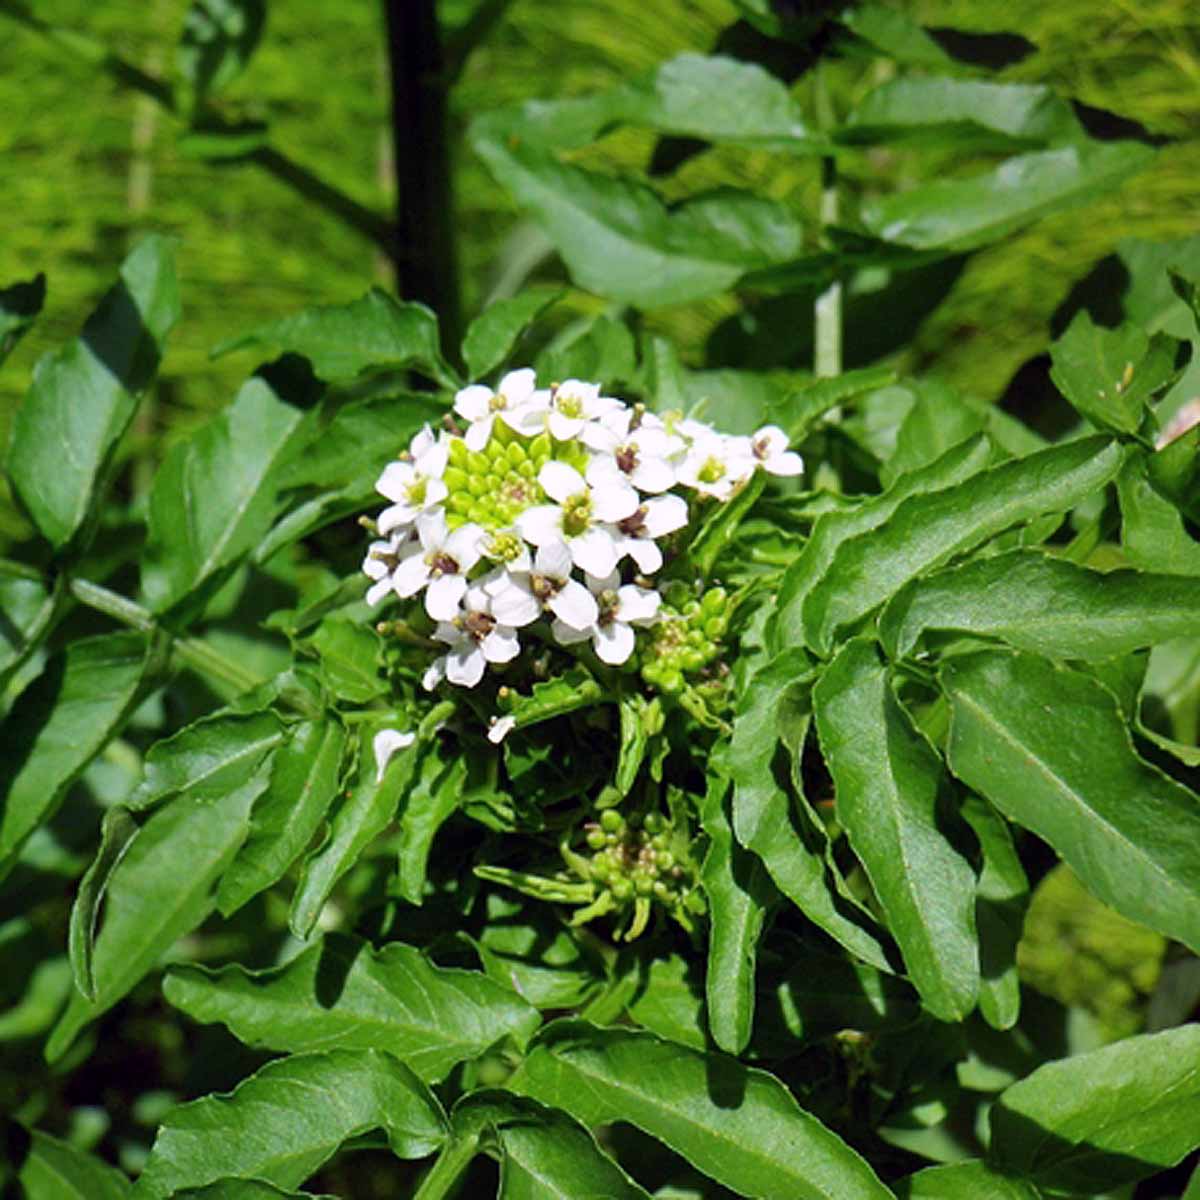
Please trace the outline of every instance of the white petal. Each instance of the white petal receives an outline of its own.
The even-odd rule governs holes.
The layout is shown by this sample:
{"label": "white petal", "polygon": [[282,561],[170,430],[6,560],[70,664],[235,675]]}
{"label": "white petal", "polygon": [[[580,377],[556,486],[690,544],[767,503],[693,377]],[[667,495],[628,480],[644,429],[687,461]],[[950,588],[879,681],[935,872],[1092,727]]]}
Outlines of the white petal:
{"label": "white petal", "polygon": [[581,418],[572,418],[556,410],[551,410],[546,420],[546,425],[552,437],[561,442],[571,441],[583,428],[586,422]]}
{"label": "white petal", "polygon": [[430,478],[426,480],[423,508],[429,510],[442,503],[448,495],[448,486],[439,478]]}
{"label": "white petal", "polygon": [[470,421],[475,421],[487,416],[491,410],[491,401],[494,394],[491,389],[481,385],[471,385],[456,393],[453,408],[456,413]]}
{"label": "white petal", "polygon": [[570,378],[560,384],[556,390],[556,398],[564,397],[581,401],[585,406],[592,403],[599,397],[600,387],[599,383],[592,383]]}
{"label": "white petal", "polygon": [[482,678],[486,667],[486,662],[482,651],[472,641],[456,647],[447,657],[446,676],[450,683],[470,688],[476,686]]}
{"label": "white petal", "polygon": [[467,523],[457,529],[447,537],[443,545],[445,553],[458,564],[461,572],[466,573],[477,563],[482,555],[481,543],[485,535],[482,527],[474,523]]}
{"label": "white petal", "polygon": [[407,500],[409,487],[415,480],[417,472],[411,463],[396,461],[388,464],[384,469],[375,486],[377,491],[391,501],[398,502]]}
{"label": "white petal", "polygon": [[377,526],[381,534],[388,534],[395,530],[409,525],[415,521],[421,510],[405,502],[400,502],[392,505],[384,509],[377,518]]}
{"label": "white petal", "polygon": [[439,577],[431,582],[425,594],[425,609],[430,617],[439,621],[452,621],[459,613],[460,602],[466,590],[467,584],[465,577],[459,574],[447,574]]}
{"label": "white petal", "polygon": [[493,663],[506,663],[512,661],[520,652],[520,641],[514,628],[498,624],[480,641],[480,648],[486,660]]}
{"label": "white petal", "polygon": [[371,544],[362,564],[362,570],[371,580],[380,580],[390,575],[390,568],[377,554],[394,554],[394,548],[391,541],[376,541]]}
{"label": "white petal", "polygon": [[543,465],[538,475],[538,483],[551,498],[561,503],[574,495],[586,491],[586,482],[579,472],[567,464],[556,460],[550,460]]}
{"label": "white petal", "polygon": [[754,433],[751,440],[755,451],[759,457],[768,458],[784,452],[788,449],[789,441],[785,432],[778,426],[770,425],[761,428]]}
{"label": "white petal", "polygon": [[424,513],[417,519],[417,532],[422,546],[427,552],[439,549],[444,545],[447,537],[447,529],[445,512],[438,510]]}
{"label": "white petal", "polygon": [[586,641],[592,636],[593,626],[580,630],[574,629],[561,620],[556,618],[551,624],[551,632],[556,641],[561,645],[572,645]]}
{"label": "white petal", "polygon": [[667,491],[676,481],[676,470],[663,458],[648,456],[642,456],[628,478],[633,485],[644,492],[655,494]]}
{"label": "white petal", "polygon": [[369,607],[377,606],[391,590],[392,584],[389,576],[383,576],[366,591],[365,600]]}
{"label": "white petal", "polygon": [[463,439],[468,450],[478,453],[486,446],[490,438],[494,422],[494,415],[490,414],[471,423],[466,432]]}
{"label": "white petal", "polygon": [[613,522],[621,520],[633,514],[639,506],[639,498],[636,491],[626,482],[614,481],[592,490],[592,511],[595,518],[600,521]]}
{"label": "white petal", "polygon": [[515,727],[516,723],[516,718],[510,715],[498,719],[494,718],[487,734],[488,740],[494,744],[500,744]]}
{"label": "white petal", "polygon": [[571,574],[572,560],[570,551],[562,539],[540,544],[533,563],[534,572],[554,579],[565,579]]}
{"label": "white petal", "polygon": [[608,426],[597,421],[589,421],[580,431],[578,440],[593,451],[610,455],[621,445],[621,438]]}
{"label": "white petal", "polygon": [[440,443],[439,436],[433,431],[427,422],[410,440],[409,452],[414,461],[419,460],[431,449]]}
{"label": "white petal", "polygon": [[431,664],[422,677],[422,685],[425,690],[432,691],[445,679],[446,671],[446,656],[441,656]]}
{"label": "white petal", "polygon": [[623,585],[618,592],[618,602],[617,617],[619,621],[652,623],[656,619],[661,603],[661,596],[657,591],[643,588],[633,585]]}
{"label": "white petal", "polygon": [[542,609],[539,601],[526,586],[513,582],[509,586],[493,594],[491,600],[492,615],[503,625],[516,628],[524,627],[540,617]]}
{"label": "white petal", "polygon": [[548,405],[529,401],[514,410],[502,410],[501,417],[510,428],[528,437],[536,436],[544,430]]}
{"label": "white petal", "polygon": [[652,574],[660,569],[663,563],[663,556],[661,550],[652,540],[641,538],[634,538],[630,537],[623,540],[618,548],[633,559],[642,574]]}
{"label": "white petal", "polygon": [[651,498],[645,502],[646,513],[643,523],[646,531],[651,537],[656,538],[684,527],[688,520],[688,505],[682,497],[673,494]]}
{"label": "white petal", "polygon": [[599,577],[607,576],[616,568],[619,558],[615,540],[611,532],[600,526],[593,526],[578,536],[567,540],[573,562],[581,569],[589,574]]}
{"label": "white petal", "polygon": [[788,477],[802,474],[804,469],[803,459],[797,452],[788,451],[771,457],[762,462],[763,468],[769,473],[777,476]]}
{"label": "white petal", "polygon": [[392,574],[392,587],[398,597],[406,598],[416,595],[429,580],[429,568],[422,553],[418,550],[410,554],[400,561]]}
{"label": "white petal", "polygon": [[550,599],[548,606],[564,623],[576,629],[587,630],[598,621],[599,610],[594,597],[586,587],[574,580],[568,580],[561,590]]}
{"label": "white petal", "polygon": [[594,595],[599,595],[606,591],[618,591],[620,587],[620,577],[618,571],[614,570],[606,576],[600,577],[588,574],[586,581],[588,586]]}
{"label": "white petal", "polygon": [[534,391],[536,384],[536,378],[535,371],[530,368],[523,368],[509,372],[501,378],[497,390],[499,394],[504,396],[509,406],[513,406],[526,400]]}
{"label": "white petal", "polygon": [[372,745],[377,769],[376,782],[381,781],[388,762],[395,753],[412,745],[416,740],[416,734],[412,732],[403,732],[396,730],[386,729],[376,733]]}
{"label": "white petal", "polygon": [[455,645],[464,640],[465,635],[457,625],[449,621],[439,621],[433,636],[437,639],[451,646]]}
{"label": "white petal", "polygon": [[607,625],[598,627],[594,635],[593,642],[597,656],[604,662],[611,665],[618,665],[627,661],[634,649],[635,637],[633,630],[627,625],[619,621],[614,621]]}
{"label": "white petal", "polygon": [[562,509],[555,505],[536,505],[519,514],[514,523],[522,538],[539,548],[562,540]]}
{"label": "white petal", "polygon": [[415,457],[415,465],[417,474],[428,479],[440,479],[447,465],[449,448],[448,443],[444,442],[437,442]]}

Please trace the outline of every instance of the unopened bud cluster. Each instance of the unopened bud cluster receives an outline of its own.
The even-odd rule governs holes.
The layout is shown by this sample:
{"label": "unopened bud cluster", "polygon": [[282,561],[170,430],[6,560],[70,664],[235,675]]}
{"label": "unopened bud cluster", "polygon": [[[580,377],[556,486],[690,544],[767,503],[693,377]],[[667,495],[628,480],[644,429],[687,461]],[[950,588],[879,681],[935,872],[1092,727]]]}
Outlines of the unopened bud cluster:
{"label": "unopened bud cluster", "polygon": [[724,587],[712,587],[697,596],[684,586],[669,588],[659,611],[659,620],[650,631],[641,652],[641,675],[647,684],[668,695],[679,692],[688,680],[705,676],[722,656],[730,618],[731,600]]}

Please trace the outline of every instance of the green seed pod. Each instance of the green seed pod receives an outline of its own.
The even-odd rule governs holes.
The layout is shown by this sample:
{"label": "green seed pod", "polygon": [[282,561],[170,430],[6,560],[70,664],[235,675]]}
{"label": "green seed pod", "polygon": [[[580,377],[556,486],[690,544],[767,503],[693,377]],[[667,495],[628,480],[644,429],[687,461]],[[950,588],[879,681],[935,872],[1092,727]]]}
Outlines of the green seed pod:
{"label": "green seed pod", "polygon": [[645,815],[643,824],[646,830],[652,834],[659,834],[663,830],[665,823],[661,813],[651,811]]}
{"label": "green seed pod", "polygon": [[660,690],[667,694],[673,694],[677,693],[682,689],[684,681],[681,672],[672,666],[663,673],[660,685]]}
{"label": "green seed pod", "polygon": [[598,828],[592,828],[587,831],[585,838],[587,845],[594,850],[601,850],[606,844],[606,839],[604,831]]}
{"label": "green seed pod", "polygon": [[614,897],[620,901],[626,901],[632,898],[634,891],[634,887],[630,880],[622,876],[613,879],[611,886],[611,890]]}
{"label": "green seed pod", "polygon": [[702,599],[702,606],[705,611],[706,615],[716,615],[724,609],[728,600],[728,595],[725,589],[720,586],[707,590]]}
{"label": "green seed pod", "polygon": [[625,826],[625,821],[621,814],[615,809],[606,809],[601,813],[600,820],[601,827],[606,831],[613,832],[619,831]]}

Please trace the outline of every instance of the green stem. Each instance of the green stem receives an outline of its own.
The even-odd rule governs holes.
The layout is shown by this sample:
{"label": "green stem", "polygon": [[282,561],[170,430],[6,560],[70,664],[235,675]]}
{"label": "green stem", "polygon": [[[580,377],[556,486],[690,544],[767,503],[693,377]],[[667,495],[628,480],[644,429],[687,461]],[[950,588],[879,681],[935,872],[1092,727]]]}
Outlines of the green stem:
{"label": "green stem", "polygon": [[430,1171],[422,1181],[412,1200],[440,1200],[451,1195],[460,1177],[467,1169],[479,1149],[479,1135],[461,1136],[451,1137],[445,1145]]}
{"label": "green stem", "polygon": [[[258,686],[263,680],[199,638],[172,637],[171,652],[178,662],[231,687],[240,693]],[[153,633],[160,628],[153,614],[144,607],[109,589],[84,579],[71,579],[69,586],[71,593],[79,602],[128,626],[146,633]]]}
{"label": "green stem", "polygon": [[[815,301],[814,360],[815,374],[819,377],[834,377],[842,373],[842,327],[843,285],[840,278],[836,278]],[[839,202],[836,158],[826,155],[821,162],[822,187],[820,209],[820,221],[822,232],[838,222]],[[816,105],[818,126],[827,132],[834,124],[824,65],[818,65],[815,70]]]}

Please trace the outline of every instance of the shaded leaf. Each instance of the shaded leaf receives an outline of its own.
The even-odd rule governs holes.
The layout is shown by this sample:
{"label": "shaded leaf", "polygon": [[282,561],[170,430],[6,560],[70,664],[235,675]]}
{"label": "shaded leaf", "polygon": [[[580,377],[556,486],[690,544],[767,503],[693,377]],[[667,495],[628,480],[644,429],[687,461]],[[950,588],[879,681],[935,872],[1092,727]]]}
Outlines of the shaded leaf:
{"label": "shaded leaf", "polygon": [[903,955],[909,974],[931,1014],[945,1021],[959,1021],[976,1005],[979,983],[979,960],[974,921],[975,877],[969,865],[949,843],[939,825],[938,794],[944,773],[939,756],[912,724],[896,698],[873,643],[855,640],[847,645],[819,679],[812,695],[822,751],[834,780],[837,817],[864,868]]}
{"label": "shaded leaf", "polygon": [[58,585],[47,586],[40,578],[16,572],[9,573],[0,563],[0,685],[16,671],[40,645],[49,632],[60,606],[63,589]]}
{"label": "shaded leaf", "polygon": [[899,1200],[1040,1200],[1041,1193],[1027,1181],[995,1171],[986,1163],[975,1159],[946,1165],[926,1168],[900,1181],[896,1189]]}
{"label": "shaded leaf", "polygon": [[166,1200],[178,1189],[206,1184],[231,1174],[252,1177],[287,1188],[298,1187],[348,1139],[377,1128],[384,1129],[391,1152],[402,1158],[420,1158],[436,1150],[445,1137],[445,1118],[436,1099],[407,1068],[385,1053],[369,1050],[332,1050],[325,1053],[300,1055],[268,1063],[230,1094],[209,1096],[174,1108],[163,1121],[138,1184],[138,1195],[151,1200]]}
{"label": "shaded leaf", "polygon": [[132,1183],[124,1174],[96,1157],[66,1142],[37,1130],[26,1133],[22,1129],[18,1136],[29,1139],[28,1148],[16,1174],[22,1200],[123,1200],[130,1195]]}
{"label": "shaded leaf", "polygon": [[928,33],[908,14],[880,4],[860,3],[847,8],[839,17],[840,25],[872,49],[899,63],[917,66],[940,68],[953,67],[954,61]]}
{"label": "shaded leaf", "polygon": [[41,533],[60,550],[79,533],[107,482],[114,452],[135,411],[138,395],[148,387],[156,372],[166,338],[180,314],[174,256],[175,240],[154,235],[143,239],[123,263],[118,281],[86,322],[80,337],[38,361],[27,397],[14,418],[7,466],[16,490]]}
{"label": "shaded leaf", "polygon": [[1130,459],[1116,480],[1122,520],[1121,531],[1122,549],[1132,564],[1142,569],[1200,577],[1200,544],[1188,533],[1179,510],[1156,490],[1148,480],[1145,460],[1136,456]]}
{"label": "shaded leaf", "polygon": [[416,948],[394,941],[377,950],[349,935],[326,934],[282,967],[253,973],[235,965],[213,972],[194,966],[173,966],[164,981],[165,998],[197,1021],[224,1024],[243,1042],[271,1050],[297,1052],[331,1048],[387,1050],[428,1083],[440,1081],[456,1063],[475,1057],[506,1036],[523,1045],[539,1026],[541,1018],[533,1007],[481,973],[433,966]]}
{"label": "shaded leaf", "polygon": [[948,756],[953,773],[995,805],[1009,819],[1037,833],[1061,855],[1095,896],[1131,919],[1200,950],[1200,805],[1192,792],[1143,762],[1134,752],[1126,722],[1112,693],[1092,678],[1026,654],[990,651],[949,659],[942,667],[941,680],[952,710]]}
{"label": "shaded leaf", "polygon": [[389,687],[381,672],[382,642],[376,630],[360,621],[338,616],[324,618],[305,644],[313,649],[319,657],[321,678],[334,695],[355,704],[362,704],[384,693]]}
{"label": "shaded leaf", "polygon": [[468,376],[473,380],[479,380],[497,368],[508,359],[529,325],[533,323],[561,298],[563,292],[526,291],[514,297],[499,300],[493,303],[472,321],[466,332],[462,349]]}
{"label": "shaded leaf", "polygon": [[338,1200],[338,1198],[324,1193],[319,1194],[282,1189],[260,1180],[229,1178],[224,1178],[197,1188],[187,1188],[174,1191],[170,1200]]}
{"label": "shaded leaf", "polygon": [[787,1089],[775,1078],[722,1055],[701,1053],[648,1034],[618,1029],[600,1029],[580,1021],[559,1021],[545,1027],[509,1086],[548,1104],[562,1108],[587,1125],[624,1120],[667,1144],[703,1172],[735,1191],[769,1200],[856,1200],[860,1197],[885,1200],[891,1195],[863,1159],[814,1117],[800,1109]]}
{"label": "shaded leaf", "polygon": [[1200,1026],[1187,1025],[1159,1033],[1132,1037],[1094,1051],[1044,1065],[1003,1092],[991,1110],[990,1159],[1002,1168],[1021,1174],[1040,1187],[1093,1194],[1145,1177],[1175,1164],[1200,1143]]}
{"label": "shaded leaf", "polygon": [[192,0],[185,17],[181,39],[176,54],[177,69],[198,98],[220,90],[242,73],[260,41],[266,22],[266,0]]}
{"label": "shaded leaf", "polygon": [[46,281],[44,273],[40,273],[31,280],[10,285],[0,290],[0,367],[34,322],[44,305],[46,290]]}

